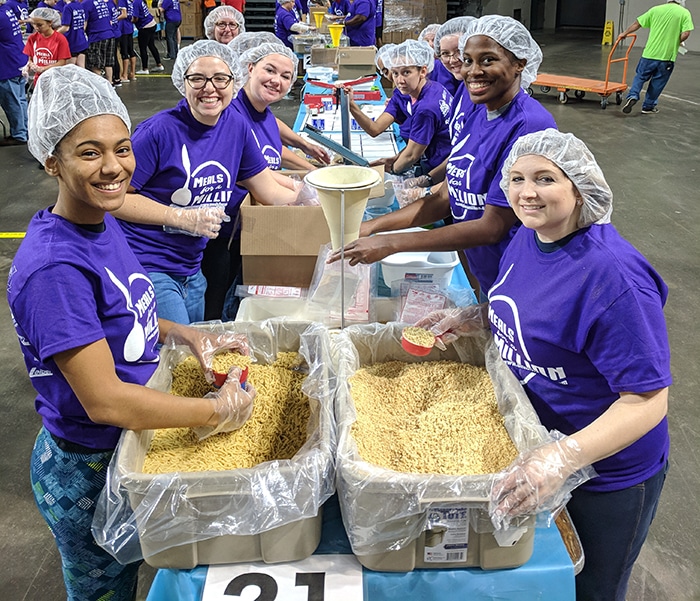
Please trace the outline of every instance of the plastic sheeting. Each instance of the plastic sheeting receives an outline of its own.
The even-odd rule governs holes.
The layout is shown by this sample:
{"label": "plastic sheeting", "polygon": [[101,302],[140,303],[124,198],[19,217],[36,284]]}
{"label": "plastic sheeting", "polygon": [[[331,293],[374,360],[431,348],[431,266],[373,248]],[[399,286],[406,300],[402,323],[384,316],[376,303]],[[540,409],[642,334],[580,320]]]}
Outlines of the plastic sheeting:
{"label": "plastic sheeting", "polygon": [[[346,530],[354,553],[359,556],[399,550],[418,538],[428,525],[428,509],[431,504],[458,504],[470,508],[470,523],[476,533],[494,531],[488,515],[488,507],[493,475],[455,476],[400,473],[375,466],[362,460],[350,431],[356,416],[348,380],[359,367],[378,362],[397,360],[408,362],[443,360],[457,361],[486,367],[494,384],[499,410],[505,419],[505,426],[519,452],[549,440],[549,434],[541,424],[522,387],[501,359],[490,337],[484,335],[460,338],[443,352],[435,347],[427,357],[413,357],[403,350],[400,343],[402,325],[398,324],[351,326],[336,336],[339,386],[337,402],[338,442],[338,491]],[[530,515],[512,520],[513,529],[533,523]]]}
{"label": "plastic sheeting", "polygon": [[[197,325],[211,329],[222,328],[247,335],[252,355],[261,363],[270,364],[281,351],[299,351],[308,364],[308,375],[302,389],[310,399],[311,412],[307,441],[292,459],[267,462],[250,469],[162,474],[157,475],[140,473],[154,431],[124,431],[108,472],[106,485],[99,499],[93,524],[93,534],[97,542],[123,564],[141,559],[143,546],[149,556],[180,546],[187,545],[226,535],[256,535],[296,521],[317,516],[321,506],[334,492],[334,457],[336,440],[333,416],[333,402],[336,378],[330,358],[330,340],[326,328],[318,324],[298,323],[285,320],[270,320],[260,323],[214,323]],[[162,391],[170,390],[172,368],[190,352],[185,347],[163,348],[160,365],[147,385]]]}

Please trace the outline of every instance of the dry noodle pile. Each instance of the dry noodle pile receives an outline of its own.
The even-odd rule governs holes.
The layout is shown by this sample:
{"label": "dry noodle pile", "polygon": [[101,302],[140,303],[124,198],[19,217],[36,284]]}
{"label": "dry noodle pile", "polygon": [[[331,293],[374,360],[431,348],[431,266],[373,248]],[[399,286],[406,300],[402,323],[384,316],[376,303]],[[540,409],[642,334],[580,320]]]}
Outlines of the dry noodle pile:
{"label": "dry noodle pile", "polygon": [[[301,364],[302,358],[298,353],[279,353],[276,361],[270,365],[253,364],[249,358],[229,351],[215,356],[214,370],[226,373],[231,366],[249,367],[248,380],[257,390],[252,416],[238,431],[211,436],[199,443],[191,428],[157,429],[146,456],[143,469],[143,473],[162,473],[249,468],[266,461],[288,459],[296,453],[306,440],[306,430],[310,412],[308,397],[302,393],[301,387],[306,375],[293,369]],[[201,397],[214,389],[206,381],[202,370],[195,357],[189,357],[173,369],[172,393],[181,396]]]}
{"label": "dry noodle pile", "polygon": [[508,466],[518,453],[504,426],[504,420],[498,411],[492,383],[486,369],[455,362],[406,363],[393,361],[360,368],[350,379],[352,395],[358,417],[351,430],[362,458],[366,461],[385,468],[401,472],[458,475],[476,475],[496,472]]}

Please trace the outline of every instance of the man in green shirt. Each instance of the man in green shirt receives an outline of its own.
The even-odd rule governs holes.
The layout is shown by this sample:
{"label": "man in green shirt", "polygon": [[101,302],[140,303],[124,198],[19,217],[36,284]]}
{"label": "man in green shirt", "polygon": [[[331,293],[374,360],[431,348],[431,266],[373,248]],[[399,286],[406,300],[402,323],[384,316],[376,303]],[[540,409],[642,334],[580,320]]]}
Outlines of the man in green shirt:
{"label": "man in green shirt", "polygon": [[690,12],[685,7],[685,0],[669,0],[664,4],[655,6],[640,16],[623,32],[619,36],[619,40],[642,27],[650,30],[648,40],[636,69],[635,78],[626,96],[627,100],[622,110],[628,115],[640,97],[642,88],[647,81],[649,82],[642,107],[642,114],[653,114],[658,112],[657,103],[660,95],[668,81],[674,68],[676,56],[680,45],[687,39],[694,28]]}

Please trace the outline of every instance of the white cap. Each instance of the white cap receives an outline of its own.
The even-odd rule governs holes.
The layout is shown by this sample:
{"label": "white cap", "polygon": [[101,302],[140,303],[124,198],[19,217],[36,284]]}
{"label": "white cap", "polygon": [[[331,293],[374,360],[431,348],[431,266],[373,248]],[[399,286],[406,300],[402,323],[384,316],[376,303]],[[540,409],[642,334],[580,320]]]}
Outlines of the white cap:
{"label": "white cap", "polygon": [[261,31],[263,32],[243,32],[230,41],[228,45],[234,52],[241,54],[249,49],[265,43],[282,43],[280,39],[271,32]]}
{"label": "white cap", "polygon": [[84,68],[70,64],[49,69],[38,78],[37,84],[28,107],[28,148],[32,155],[43,165],[62,139],[81,122],[99,115],[114,115],[120,118],[130,131],[131,124],[127,110],[112,86],[107,80]]}
{"label": "white cap", "polygon": [[249,64],[256,64],[265,57],[273,54],[277,54],[286,57],[292,62],[293,68],[293,74],[290,86],[296,79],[299,60],[289,47],[284,46],[278,38],[276,43],[264,43],[249,49],[242,53],[239,60],[242,68],[246,73]]}
{"label": "white cap", "polygon": [[53,28],[56,29],[61,26],[62,16],[60,12],[52,8],[46,7],[38,7],[33,10],[29,16],[32,19],[39,19],[51,22]]}
{"label": "white cap", "polygon": [[434,51],[427,42],[409,39],[390,50],[384,60],[385,67],[392,68],[397,68],[403,66],[408,66],[427,67],[429,73],[433,69],[435,60]]}
{"label": "white cap", "polygon": [[439,27],[435,35],[433,46],[436,54],[440,54],[440,39],[447,36],[456,34],[460,36],[467,31],[468,28],[471,23],[477,20],[476,17],[466,16],[452,18]]}
{"label": "white cap", "polygon": [[174,85],[183,96],[185,96],[185,82],[184,77],[193,62],[202,57],[215,57],[221,59],[227,64],[234,79],[232,83],[234,97],[242,86],[245,80],[243,72],[240,66],[238,55],[227,45],[211,40],[199,40],[193,44],[186,46],[179,51],[173,67],[171,78]]}
{"label": "white cap", "polygon": [[229,18],[235,20],[239,26],[239,35],[245,31],[245,18],[239,11],[232,7],[227,5],[222,5],[212,10],[206,17],[204,21],[204,28],[206,37],[211,40],[214,39],[214,33],[215,25],[221,18]]}

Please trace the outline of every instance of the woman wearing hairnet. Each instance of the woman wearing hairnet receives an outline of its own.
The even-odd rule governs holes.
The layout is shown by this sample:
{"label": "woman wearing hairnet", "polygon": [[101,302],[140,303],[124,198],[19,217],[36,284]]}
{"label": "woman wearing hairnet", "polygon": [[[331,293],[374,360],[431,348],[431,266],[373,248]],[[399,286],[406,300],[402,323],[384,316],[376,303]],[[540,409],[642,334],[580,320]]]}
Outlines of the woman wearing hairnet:
{"label": "woman wearing hairnet", "polygon": [[[314,166],[283,145],[276,119],[269,106],[284,97],[295,80],[298,62],[296,55],[275,38],[275,42],[256,45],[246,50],[240,57],[240,65],[247,74],[247,81],[232,102],[232,106],[240,115],[239,126],[248,128],[258,149],[275,178],[284,186],[289,186],[289,178],[279,173],[281,167],[306,170],[314,170]],[[218,237],[208,242],[203,254],[202,271],[207,281],[204,320],[221,319],[227,321],[235,318],[239,299],[235,295],[235,283],[240,284],[241,261],[239,232],[235,231],[239,204],[248,192],[245,188],[238,187],[232,198],[236,196],[237,202],[230,202],[227,211],[230,221],[223,224]],[[228,290],[231,294],[226,302]]]}
{"label": "woman wearing hairnet", "polygon": [[172,81],[184,98],[174,108],[164,110],[145,120],[135,130],[132,139],[137,165],[125,203],[115,214],[120,220],[130,245],[153,281],[160,315],[178,323],[191,323],[203,320],[206,281],[201,271],[202,254],[209,238],[217,238],[229,202],[241,203],[240,195],[235,195],[237,182],[249,190],[261,204],[290,204],[297,198],[291,179],[288,187],[281,186],[274,178],[260,152],[250,129],[241,127],[241,116],[230,104],[244,80],[237,55],[227,46],[212,40],[201,40],[180,50],[173,67]]}
{"label": "woman wearing hairnet", "polygon": [[[529,97],[525,90],[535,78],[542,56],[537,44],[523,25],[511,18],[493,15],[474,20],[459,41],[463,59],[462,74],[464,82],[453,101],[450,125],[452,149],[446,165],[446,182],[437,193],[425,196],[400,210],[364,223],[360,233],[363,237],[345,247],[345,256],[352,264],[378,261],[390,254],[401,251],[435,251],[464,250],[471,271],[484,296],[495,280],[501,255],[520,224],[499,185],[501,167],[515,141],[522,135],[556,126],[553,118],[537,101]],[[366,237],[376,233],[430,224],[450,216],[453,224],[427,231]],[[335,261],[340,255],[339,251],[332,256]]]}
{"label": "woman wearing hairnet", "polygon": [[468,16],[454,17],[438,27],[434,34],[433,46],[436,58],[434,71],[429,76],[432,80],[440,82],[454,97],[462,81],[462,58],[459,49],[459,39],[468,29],[470,25],[477,18]]}
{"label": "woman wearing hairnet", "polygon": [[397,174],[411,171],[410,175],[427,173],[441,164],[449,155],[450,143],[447,123],[453,98],[442,85],[427,79],[427,75],[433,66],[433,51],[427,43],[414,40],[407,40],[383,56],[384,65],[390,68],[395,89],[383,113],[373,121],[353,99],[352,88],[347,88],[350,112],[361,128],[374,138],[382,133],[394,122],[398,123],[401,136],[406,142],[406,146],[398,155],[381,160],[388,172]]}
{"label": "woman wearing hairnet", "polygon": [[51,8],[43,7],[34,9],[29,17],[35,32],[30,34],[25,45],[24,52],[29,58],[27,65],[28,73],[34,76],[33,85],[35,85],[40,75],[53,67],[64,65],[71,56],[70,48],[67,40],[63,34],[56,31],[61,25],[61,13]]}
{"label": "woman wearing hairnet", "polygon": [[205,34],[207,39],[216,41],[222,44],[228,44],[239,35],[245,32],[245,20],[243,15],[237,10],[231,6],[223,5],[212,10],[205,19],[204,24]]}
{"label": "woman wearing hairnet", "polygon": [[[495,285],[489,291],[488,320],[501,356],[523,385],[545,428],[563,433],[564,439],[521,455],[497,482],[492,492],[492,514],[497,521],[537,511],[553,497],[572,473],[591,464],[598,475],[574,490],[567,507],[580,538],[585,556],[584,568],[576,578],[576,599],[624,601],[630,572],[645,540],[657,507],[668,464],[669,436],[666,416],[668,388],[671,383],[670,353],[663,311],[668,289],[656,270],[609,224],[613,196],[597,163],[585,144],[573,136],[549,129],[519,138],[503,167],[501,185],[522,224],[503,255]],[[465,311],[444,316],[432,329],[438,334],[449,332],[447,340],[469,330],[474,316]],[[424,321],[432,324],[438,315]]]}
{"label": "woman wearing hairnet", "polygon": [[104,599],[129,601],[135,598],[138,564],[121,565],[95,543],[91,527],[96,501],[105,483],[106,471],[123,428],[135,429],[193,427],[200,437],[239,428],[251,414],[254,390],[242,391],[236,372],[212,398],[179,398],[144,387],[158,364],[157,342],[188,344],[211,377],[211,357],[219,348],[237,348],[246,353],[245,339],[209,334],[157,318],[152,283],[127,243],[121,229],[109,212],[122,205],[135,164],[129,137],[129,115],[108,81],[74,64],[50,69],[40,78],[29,108],[29,149],[59,185],[56,204],[34,215],[11,266],[7,289],[8,300],[27,369],[37,394],[35,405],[43,423],[34,446],[31,463],[31,482],[38,508],[53,533],[61,556],[67,595],[70,600]]}

